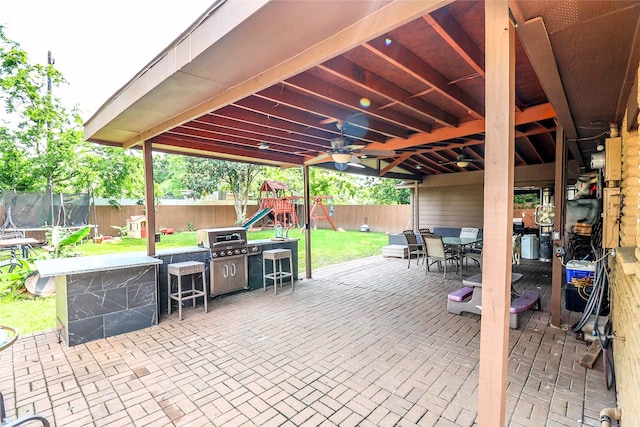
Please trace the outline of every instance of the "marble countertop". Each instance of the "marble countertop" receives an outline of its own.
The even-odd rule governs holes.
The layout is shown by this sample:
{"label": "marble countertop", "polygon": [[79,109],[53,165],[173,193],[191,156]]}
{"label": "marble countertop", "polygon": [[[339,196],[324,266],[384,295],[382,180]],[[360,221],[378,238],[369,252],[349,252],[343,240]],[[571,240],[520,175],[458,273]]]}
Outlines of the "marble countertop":
{"label": "marble countertop", "polygon": [[276,240],[268,239],[250,240],[249,239],[248,244],[267,244],[285,243],[291,241],[298,241],[301,239],[299,238],[285,238],[287,239],[282,239]]}
{"label": "marble countertop", "polygon": [[148,256],[144,253],[124,253],[120,254],[114,254],[90,256],[52,259],[46,260],[37,260],[35,263],[41,277],[51,277],[64,275],[86,273],[100,271],[105,271],[144,266],[162,264],[162,260]]}
{"label": "marble countertop", "polygon": [[[35,263],[41,277],[51,277],[63,275],[76,274],[100,271],[105,271],[149,265],[162,264],[162,260],[157,258],[148,256],[143,252],[133,253],[113,254],[42,260],[37,260]],[[157,252],[157,256],[188,253],[195,252],[209,251],[209,249],[196,246],[190,247],[173,248]],[[285,240],[275,241],[270,239],[252,240],[247,243],[251,244],[277,244],[301,240],[296,238],[290,238]]]}

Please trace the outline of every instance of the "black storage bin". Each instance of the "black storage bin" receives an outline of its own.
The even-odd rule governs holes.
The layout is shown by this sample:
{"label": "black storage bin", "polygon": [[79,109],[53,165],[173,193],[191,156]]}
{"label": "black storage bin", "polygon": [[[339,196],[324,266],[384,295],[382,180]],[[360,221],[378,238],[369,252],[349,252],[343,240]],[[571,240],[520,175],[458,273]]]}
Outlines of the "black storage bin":
{"label": "black storage bin", "polygon": [[[584,312],[587,302],[578,292],[578,290],[575,286],[568,282],[565,286],[565,308],[568,310],[578,312]],[[609,305],[606,297],[602,304],[600,312],[600,315],[609,315]],[[592,291],[592,286],[587,286],[583,295],[586,293],[588,298]]]}

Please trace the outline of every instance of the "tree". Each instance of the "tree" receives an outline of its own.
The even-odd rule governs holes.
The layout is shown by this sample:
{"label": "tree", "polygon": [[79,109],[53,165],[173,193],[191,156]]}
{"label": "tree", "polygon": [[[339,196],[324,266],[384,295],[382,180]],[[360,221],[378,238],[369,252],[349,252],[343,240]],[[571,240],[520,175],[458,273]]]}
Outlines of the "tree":
{"label": "tree", "polygon": [[65,191],[76,186],[82,178],[82,170],[86,163],[85,155],[88,145],[83,139],[80,118],[76,109],[69,114],[56,97],[48,90],[48,82],[56,87],[65,82],[63,76],[50,64],[45,66],[29,64],[26,52],[16,43],[6,38],[4,28],[0,26],[0,100],[9,119],[3,122],[0,145],[2,152],[2,167],[4,171],[2,185],[4,189],[41,191],[52,188],[58,191]]}
{"label": "tree", "polygon": [[194,157],[187,157],[186,160],[188,173],[185,174],[183,184],[190,193],[190,197],[199,198],[220,189],[230,191],[233,195],[237,224],[243,222],[246,217],[247,206],[254,181],[263,167],[257,165]]}
{"label": "tree", "polygon": [[185,156],[161,153],[154,153],[153,158],[154,180],[158,185],[164,196],[168,198],[181,199],[185,197],[185,190],[182,183],[183,177],[186,173],[186,160]]}
{"label": "tree", "polygon": [[400,183],[400,179],[388,178],[366,177],[363,184],[364,189],[370,204],[390,205],[397,204],[410,204],[410,190],[405,188],[401,189],[395,187]]}
{"label": "tree", "polygon": [[81,118],[76,107],[70,113],[53,94],[53,90],[66,82],[60,72],[51,65],[30,64],[27,54],[18,44],[5,36],[4,27],[0,25],[0,107],[7,114],[0,125],[0,189],[5,190],[40,192],[50,189],[55,192],[85,192],[94,187],[97,195],[115,198],[143,194],[142,158],[117,148],[95,146],[84,140]]}
{"label": "tree", "polygon": [[[401,180],[372,177],[364,177],[348,173],[335,171],[316,167],[310,167],[310,194],[317,196],[327,195],[333,197],[332,203],[340,204],[410,204],[410,193],[408,189],[400,189],[394,188]],[[303,195],[303,181],[301,168],[292,168],[284,169],[268,167],[263,169],[262,178],[286,182],[294,195]]]}

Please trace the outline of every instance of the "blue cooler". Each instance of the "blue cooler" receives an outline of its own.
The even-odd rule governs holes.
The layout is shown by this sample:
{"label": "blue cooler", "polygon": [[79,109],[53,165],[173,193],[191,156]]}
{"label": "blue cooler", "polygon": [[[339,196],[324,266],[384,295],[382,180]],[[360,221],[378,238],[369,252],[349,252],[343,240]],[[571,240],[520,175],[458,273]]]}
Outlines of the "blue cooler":
{"label": "blue cooler", "polygon": [[585,308],[588,298],[592,291],[593,287],[593,283],[595,276],[595,263],[590,261],[585,261],[571,260],[566,265],[565,305],[566,310],[578,312],[583,312]]}

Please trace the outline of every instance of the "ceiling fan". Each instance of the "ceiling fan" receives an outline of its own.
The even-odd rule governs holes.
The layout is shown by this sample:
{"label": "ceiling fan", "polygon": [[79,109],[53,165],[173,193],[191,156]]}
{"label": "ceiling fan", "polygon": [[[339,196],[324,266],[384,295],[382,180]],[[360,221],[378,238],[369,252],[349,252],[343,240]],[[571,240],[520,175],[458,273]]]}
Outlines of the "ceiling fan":
{"label": "ceiling fan", "polygon": [[395,155],[395,151],[387,150],[374,150],[366,149],[364,145],[359,145],[355,144],[353,139],[344,135],[345,122],[338,121],[337,126],[341,134],[339,137],[330,140],[331,148],[327,153],[324,153],[309,161],[308,164],[312,164],[323,163],[329,161],[333,161],[336,169],[342,171],[346,170],[349,166],[364,168],[359,157],[374,157],[378,156],[385,157],[391,157]]}
{"label": "ceiling fan", "polygon": [[439,162],[440,165],[445,165],[454,164],[461,168],[469,167],[469,163],[476,162],[481,162],[482,160],[472,158],[468,158],[464,153],[464,149],[465,148],[461,147],[457,155],[455,160]]}

